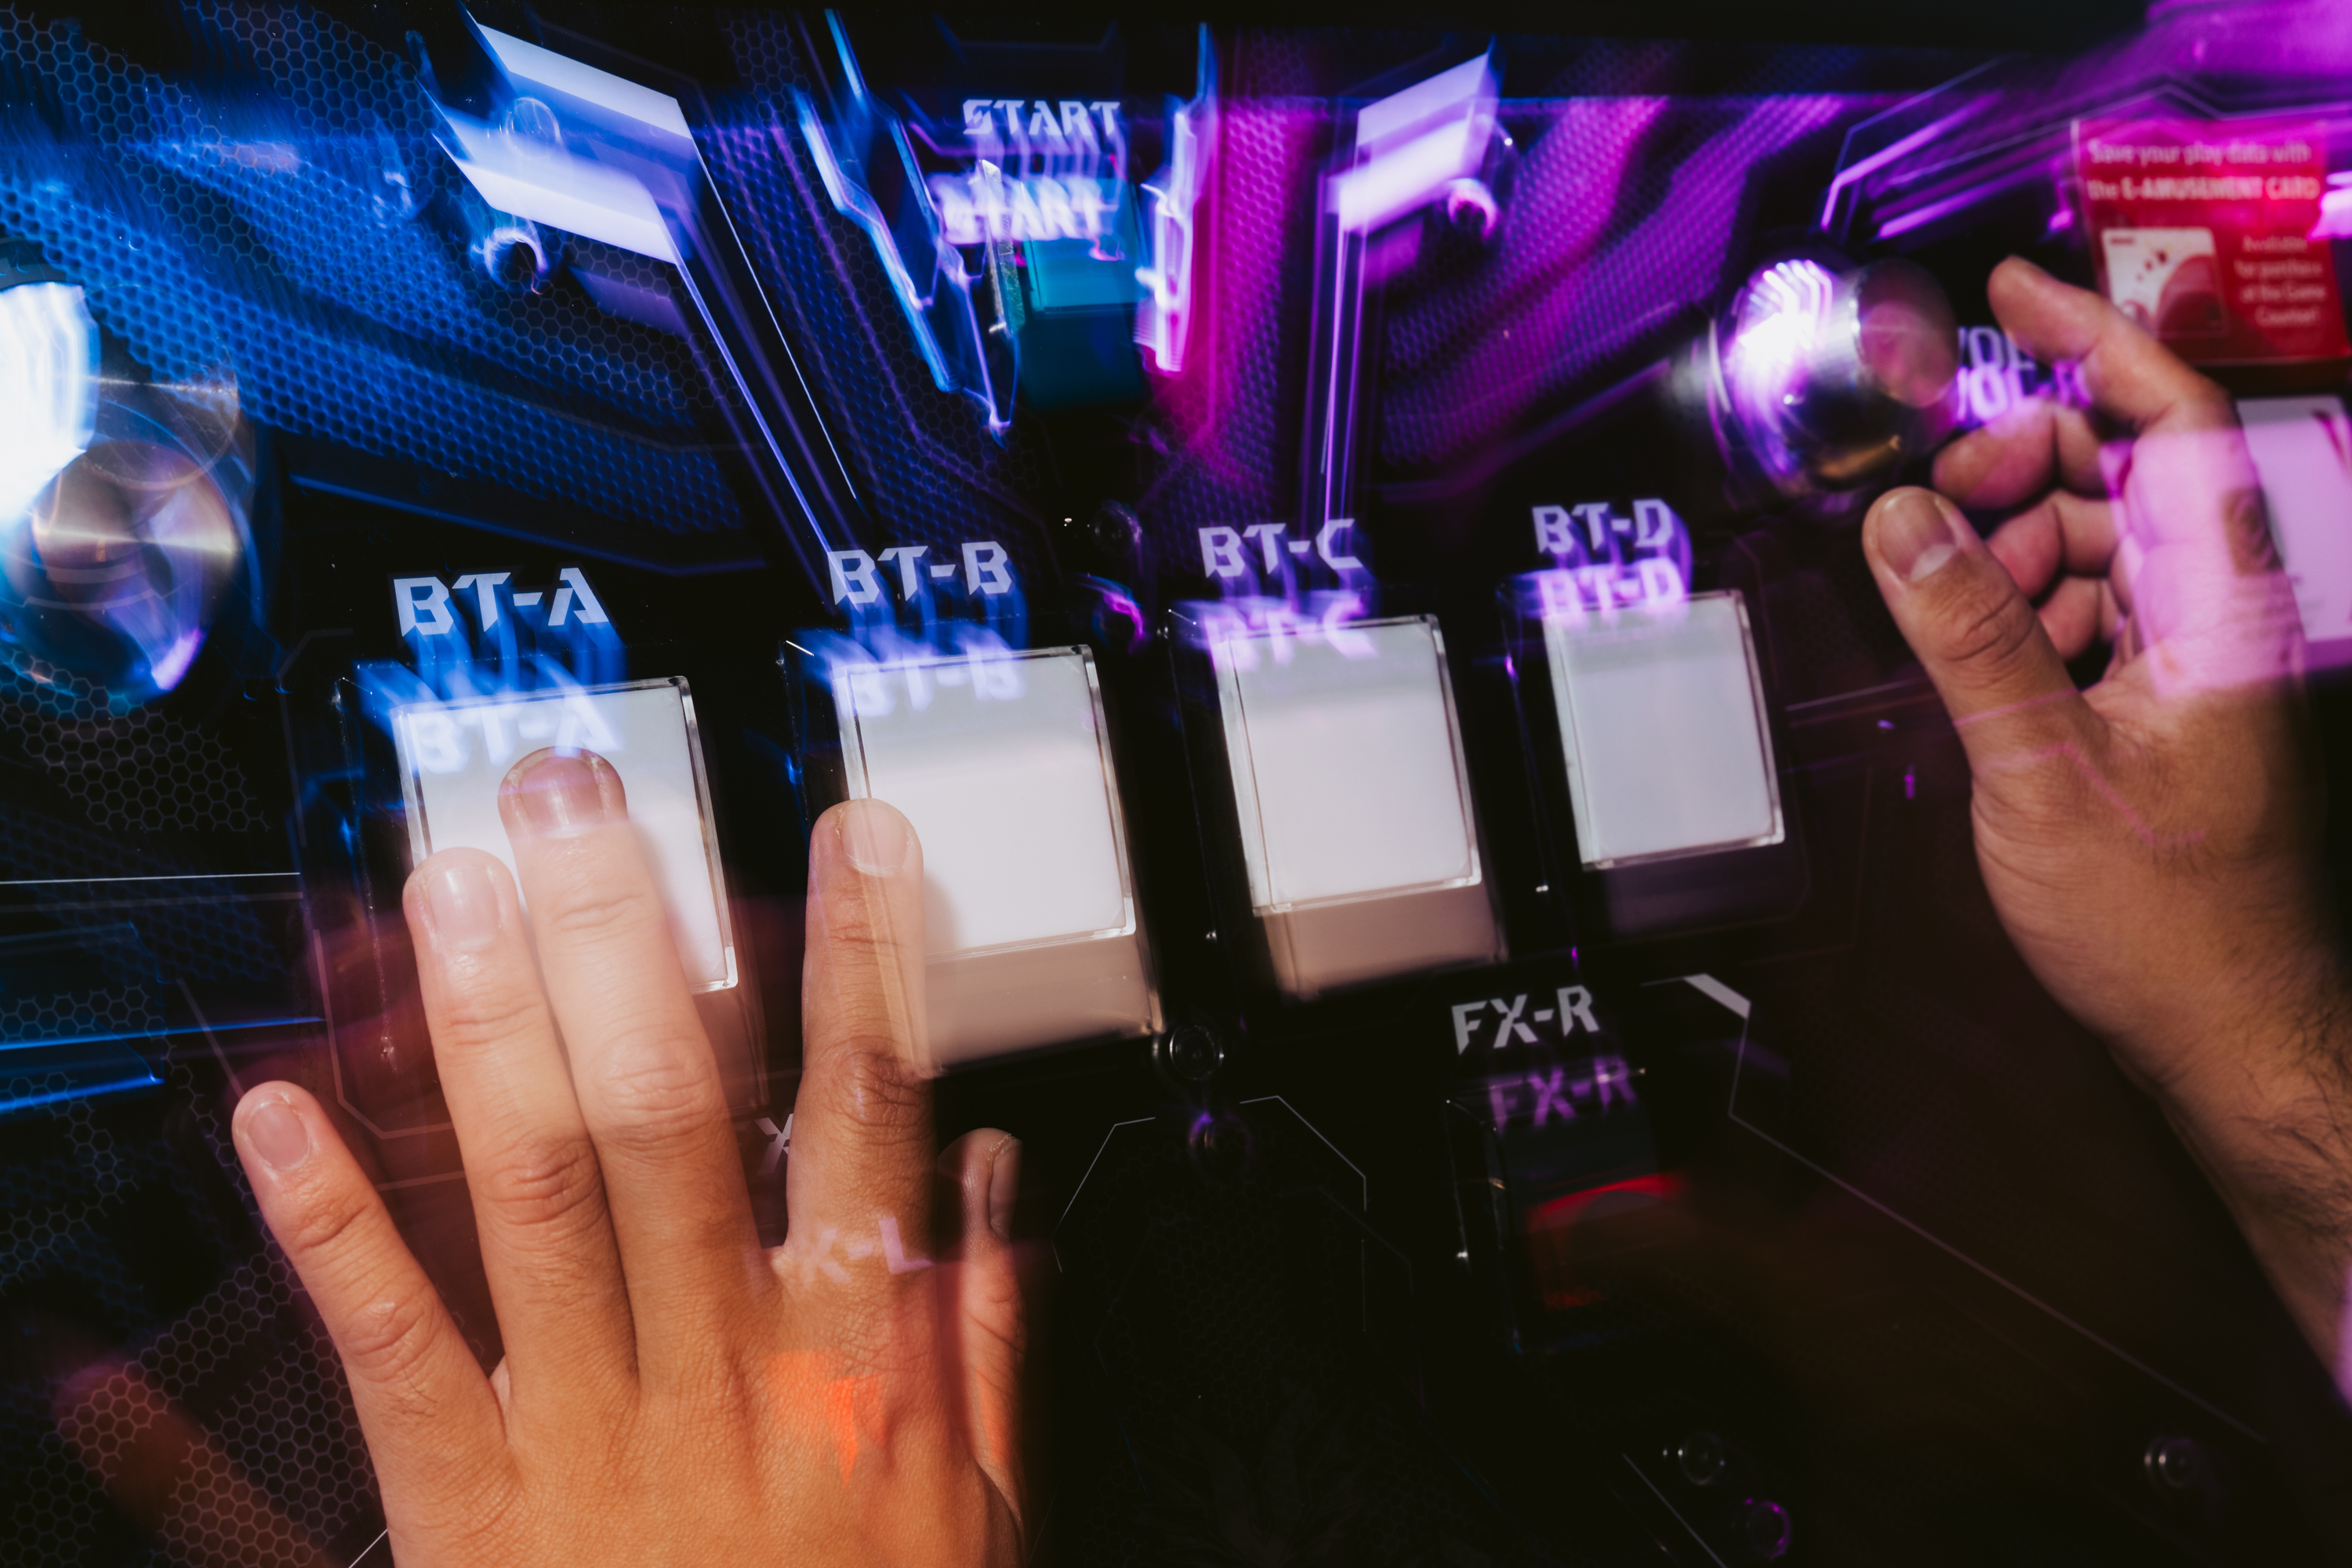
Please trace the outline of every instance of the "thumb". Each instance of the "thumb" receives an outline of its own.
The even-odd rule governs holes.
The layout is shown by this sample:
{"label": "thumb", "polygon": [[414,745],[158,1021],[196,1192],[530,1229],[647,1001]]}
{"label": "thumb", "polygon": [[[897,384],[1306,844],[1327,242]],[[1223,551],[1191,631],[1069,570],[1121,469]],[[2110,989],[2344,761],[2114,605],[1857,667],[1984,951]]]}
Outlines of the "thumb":
{"label": "thumb", "polygon": [[1951,502],[1933,490],[1905,487],[1890,491],[1873,506],[1864,523],[1863,542],[1872,571],[1900,631],[1925,668],[1956,725],[1978,779],[2043,758],[2058,748],[2086,746],[2101,722],[2076,689],[2032,605]]}
{"label": "thumb", "polygon": [[1012,1236],[1022,1147],[1018,1140],[1000,1131],[985,1129],[965,1134],[943,1152],[938,1164],[942,1178],[957,1192],[961,1237],[948,1305],[948,1341],[953,1347],[970,1451],[1018,1521],[1024,1517],[1022,1388],[1027,1320]]}

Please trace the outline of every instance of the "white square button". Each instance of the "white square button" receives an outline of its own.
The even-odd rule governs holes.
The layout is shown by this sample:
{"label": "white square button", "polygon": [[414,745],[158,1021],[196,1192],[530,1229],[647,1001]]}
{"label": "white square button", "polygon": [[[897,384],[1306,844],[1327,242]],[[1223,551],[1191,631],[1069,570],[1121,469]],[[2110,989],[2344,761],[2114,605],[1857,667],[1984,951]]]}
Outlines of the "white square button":
{"label": "white square button", "polygon": [[1250,898],[1265,932],[1278,984],[1296,997],[1392,974],[1499,959],[1498,933],[1483,877],[1475,815],[1440,631],[1433,618],[1412,617],[1325,627],[1319,623],[1215,638],[1212,650]]}
{"label": "white square button", "polygon": [[688,984],[696,991],[721,990],[737,984],[735,954],[689,694],[683,679],[672,678],[609,687],[405,705],[391,713],[415,862],[449,847],[478,847],[517,869],[498,804],[499,784],[515,760],[544,747],[587,749],[607,759],[622,779],[631,820],[659,884]]}
{"label": "white square button", "polygon": [[914,659],[837,668],[833,682],[851,797],[881,799],[904,813],[915,828],[924,854],[929,1046],[936,1061],[956,1061],[1099,1035],[1143,1033],[1159,1024],[1091,653],[1081,647]]}
{"label": "white square button", "polygon": [[1779,843],[1784,835],[1760,683],[1743,603],[1735,591],[1607,614],[1556,613],[1547,616],[1544,631],[1580,858],[1591,868]]}

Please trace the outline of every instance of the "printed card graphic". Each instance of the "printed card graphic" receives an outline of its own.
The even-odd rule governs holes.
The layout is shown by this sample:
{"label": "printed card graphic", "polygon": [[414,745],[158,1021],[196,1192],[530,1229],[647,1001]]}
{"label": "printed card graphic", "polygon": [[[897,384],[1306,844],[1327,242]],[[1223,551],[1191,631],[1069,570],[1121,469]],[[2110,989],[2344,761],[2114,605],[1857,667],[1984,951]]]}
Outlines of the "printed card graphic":
{"label": "printed card graphic", "polygon": [[2352,358],[2329,245],[2314,237],[2326,185],[2325,127],[2316,121],[2164,119],[2076,121],[2075,165],[2082,212],[2102,288],[2115,304],[2180,355],[2200,363],[2279,363]]}
{"label": "printed card graphic", "polygon": [[2140,327],[2161,337],[2211,336],[2227,332],[2229,321],[2221,299],[2213,234],[2207,228],[2117,228],[2102,235],[2110,300]]}

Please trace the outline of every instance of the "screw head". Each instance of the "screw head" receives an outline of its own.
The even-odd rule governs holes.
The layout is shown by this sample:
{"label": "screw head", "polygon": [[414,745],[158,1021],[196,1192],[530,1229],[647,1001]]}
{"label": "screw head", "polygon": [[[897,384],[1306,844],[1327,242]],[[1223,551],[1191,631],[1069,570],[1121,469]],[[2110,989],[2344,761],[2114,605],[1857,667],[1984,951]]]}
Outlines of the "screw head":
{"label": "screw head", "polygon": [[1114,562],[1125,562],[1133,558],[1140,545],[1142,531],[1139,518],[1129,507],[1114,500],[1106,500],[1097,507],[1089,521],[1088,530],[1093,546],[1102,558]]}
{"label": "screw head", "polygon": [[2207,1479],[2210,1469],[2202,1446],[2190,1437],[2174,1436],[2159,1436],[2150,1439],[2143,1457],[2143,1464],[2152,1485],[2162,1493],[2182,1493],[2199,1489]]}
{"label": "screw head", "polygon": [[1737,1513],[1737,1527],[1740,1539],[1758,1562],[1775,1562],[1786,1556],[1792,1543],[1792,1525],[1788,1512],[1782,1506],[1768,1499],[1745,1499]]}
{"label": "screw head", "polygon": [[1715,1434],[1702,1430],[1685,1434],[1667,1451],[1685,1480],[1694,1487],[1711,1487],[1722,1479],[1729,1468],[1729,1458],[1722,1439]]}
{"label": "screw head", "polygon": [[1171,1071],[1187,1082],[1205,1083],[1223,1063],[1224,1052],[1213,1030],[1201,1025],[1188,1025],[1178,1027],[1167,1037],[1166,1058]]}

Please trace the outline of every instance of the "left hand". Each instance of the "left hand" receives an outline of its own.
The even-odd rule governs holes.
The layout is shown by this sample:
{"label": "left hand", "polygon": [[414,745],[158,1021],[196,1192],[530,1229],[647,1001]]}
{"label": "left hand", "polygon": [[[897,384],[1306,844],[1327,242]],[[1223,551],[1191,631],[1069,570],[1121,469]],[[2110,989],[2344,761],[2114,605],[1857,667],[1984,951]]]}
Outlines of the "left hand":
{"label": "left hand", "polygon": [[[394,1557],[416,1564],[1013,1563],[1024,1541],[1018,1391],[1024,1323],[1007,1235],[1018,1146],[1003,1132],[973,1132],[935,1161],[929,1085],[922,1076],[922,851],[904,816],[877,802],[838,806],[818,822],[812,841],[803,1069],[788,1182],[790,1240],[761,1252],[722,1091],[616,772],[595,755],[541,752],[517,764],[500,795],[530,913],[500,863],[478,850],[446,850],[417,868],[404,897],[437,1061],[465,1163],[506,1359],[484,1373],[363,1173],[310,1095],[282,1081],[254,1088],[238,1106],[234,1137],[266,1216],[318,1307],[346,1368],[380,1480]],[[959,1193],[947,1255],[932,1259],[932,1189],[940,1175]]]}

